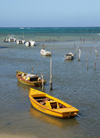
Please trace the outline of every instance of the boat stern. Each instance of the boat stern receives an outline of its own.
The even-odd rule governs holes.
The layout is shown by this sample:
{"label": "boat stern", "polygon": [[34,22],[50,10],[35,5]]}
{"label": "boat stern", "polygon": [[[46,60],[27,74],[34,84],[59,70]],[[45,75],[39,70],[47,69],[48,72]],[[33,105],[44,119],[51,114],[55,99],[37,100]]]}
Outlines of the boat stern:
{"label": "boat stern", "polygon": [[72,108],[64,108],[60,109],[60,107],[58,111],[60,112],[61,116],[61,118],[72,118],[76,116],[78,114],[79,110],[74,107],[70,107]]}

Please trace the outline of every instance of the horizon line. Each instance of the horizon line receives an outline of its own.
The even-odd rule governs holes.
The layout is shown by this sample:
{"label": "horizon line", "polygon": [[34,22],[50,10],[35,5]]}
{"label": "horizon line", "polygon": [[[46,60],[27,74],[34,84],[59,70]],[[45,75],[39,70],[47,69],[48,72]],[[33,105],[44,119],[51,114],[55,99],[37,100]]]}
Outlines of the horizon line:
{"label": "horizon line", "polygon": [[100,26],[93,26],[81,27],[24,27],[20,26],[22,27],[0,27],[1,28],[99,28]]}

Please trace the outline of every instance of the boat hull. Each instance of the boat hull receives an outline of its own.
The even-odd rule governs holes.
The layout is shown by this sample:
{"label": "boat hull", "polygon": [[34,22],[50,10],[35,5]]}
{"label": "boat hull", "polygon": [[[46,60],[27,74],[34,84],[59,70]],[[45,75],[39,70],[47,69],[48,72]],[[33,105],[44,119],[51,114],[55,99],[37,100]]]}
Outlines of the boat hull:
{"label": "boat hull", "polygon": [[25,40],[17,40],[16,43],[19,44],[24,44],[25,42]]}
{"label": "boat hull", "polygon": [[35,41],[28,41],[30,42],[26,42],[25,45],[28,46],[35,46]]}
{"label": "boat hull", "polygon": [[65,56],[65,60],[74,60],[74,57],[72,56]]}
{"label": "boat hull", "polygon": [[37,91],[39,94],[39,91],[35,90],[31,88],[30,87],[29,95],[30,101],[33,107],[38,110],[46,114],[61,118],[69,118],[74,117],[78,114],[79,110],[74,107],[73,107],[70,105],[58,99],[48,95],[44,93],[42,94],[44,94],[48,97],[54,100],[55,101],[59,102],[60,103],[61,103],[67,107],[63,108],[53,109],[46,107],[48,106],[45,106],[36,101],[32,96],[34,95],[34,91]]}
{"label": "boat hull", "polygon": [[69,112],[66,111],[65,113],[60,113],[56,111],[53,111],[49,109],[43,107],[34,102],[31,98],[30,101],[33,107],[38,110],[46,114],[57,117],[62,118],[71,118],[76,116],[73,111],[72,113],[71,111]]}
{"label": "boat hull", "polygon": [[41,81],[39,82],[32,82],[32,83],[19,78],[18,77],[18,81],[23,84],[26,85],[36,87],[41,87],[42,83]]}
{"label": "boat hull", "polygon": [[[42,85],[42,79],[39,81],[32,81],[32,82],[24,79],[21,77],[22,76],[18,74],[24,74],[22,73],[26,74],[26,73],[18,71],[16,72],[16,76],[19,82],[25,85],[31,86],[34,87],[41,87]],[[43,80],[43,84],[47,83],[45,82],[47,81]]]}
{"label": "boat hull", "polygon": [[65,60],[73,60],[74,59],[74,55],[70,52],[64,56],[65,58]]}

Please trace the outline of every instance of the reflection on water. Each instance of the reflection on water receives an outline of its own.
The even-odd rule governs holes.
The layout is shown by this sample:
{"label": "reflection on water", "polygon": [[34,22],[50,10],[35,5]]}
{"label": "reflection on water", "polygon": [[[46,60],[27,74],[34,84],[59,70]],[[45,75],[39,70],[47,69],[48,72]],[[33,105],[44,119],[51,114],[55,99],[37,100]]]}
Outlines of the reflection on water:
{"label": "reflection on water", "polygon": [[30,110],[31,115],[38,119],[42,121],[53,125],[56,126],[63,128],[68,127],[66,126],[78,125],[78,123],[76,119],[75,118],[69,119],[71,120],[67,119],[63,119],[50,116],[43,113],[37,110],[33,107],[31,105]]}
{"label": "reflection on water", "polygon": [[[27,85],[25,85],[21,83],[18,81],[17,84],[21,92],[25,92],[28,93],[30,88],[32,88],[42,91],[42,89],[41,87],[31,87]],[[45,91],[45,87],[43,90],[44,91]]]}
{"label": "reflection on water", "polygon": [[19,81],[17,84],[18,86],[21,90],[21,91],[25,90],[23,91],[28,92],[30,88],[31,87],[20,83]]}

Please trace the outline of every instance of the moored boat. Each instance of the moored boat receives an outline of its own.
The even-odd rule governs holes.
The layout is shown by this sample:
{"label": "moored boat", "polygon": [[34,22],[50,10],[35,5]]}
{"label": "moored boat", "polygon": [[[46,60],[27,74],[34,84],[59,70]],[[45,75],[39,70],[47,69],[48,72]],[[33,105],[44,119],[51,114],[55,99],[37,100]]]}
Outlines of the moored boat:
{"label": "moored boat", "polygon": [[5,37],[4,42],[8,43],[9,42],[7,38],[6,39]]}
{"label": "moored boat", "polygon": [[36,87],[41,87],[43,82],[44,85],[46,82],[46,81],[41,79],[38,75],[30,74],[25,73],[20,71],[17,71],[16,74],[16,76],[19,82],[26,85]]}
{"label": "moored boat", "polygon": [[30,42],[26,42],[25,45],[28,46],[34,46],[35,45],[35,41],[28,41]]}
{"label": "moored boat", "polygon": [[70,52],[68,53],[65,55],[64,54],[65,60],[73,60],[74,58],[74,57],[73,53]]}
{"label": "moored boat", "polygon": [[49,115],[55,116],[56,117],[65,118],[69,118],[74,117],[78,114],[79,110],[72,106],[58,99],[43,92],[36,90],[32,88],[30,88],[29,93],[29,95],[30,101],[33,107],[40,111]]}
{"label": "moored boat", "polygon": [[24,44],[25,42],[25,40],[17,40],[16,43],[19,44]]}
{"label": "moored boat", "polygon": [[8,40],[10,42],[16,42],[16,37],[15,39],[14,35],[11,35]]}
{"label": "moored boat", "polygon": [[51,52],[46,50],[47,49],[41,49],[40,51],[41,55],[46,56],[51,56]]}

